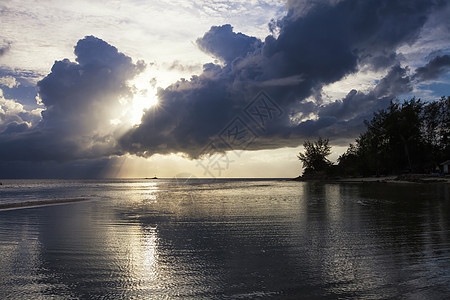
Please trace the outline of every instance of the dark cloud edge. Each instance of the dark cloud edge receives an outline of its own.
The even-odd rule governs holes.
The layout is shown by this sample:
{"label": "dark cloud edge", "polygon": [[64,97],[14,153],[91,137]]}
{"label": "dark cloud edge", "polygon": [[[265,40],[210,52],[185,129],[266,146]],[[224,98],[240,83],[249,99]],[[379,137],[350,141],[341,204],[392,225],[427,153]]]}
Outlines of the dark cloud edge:
{"label": "dark cloud edge", "polygon": [[[425,67],[416,70],[412,76],[408,75],[409,69],[400,67],[396,49],[401,45],[416,41],[430,14],[446,4],[442,1],[356,1],[348,0],[329,5],[324,0],[301,15],[295,5],[289,8],[287,16],[276,22],[279,33],[278,38],[268,35],[264,42],[241,33],[234,33],[231,25],[215,26],[196,41],[200,48],[225,64],[205,64],[203,73],[188,80],[181,80],[158,92],[161,109],[149,111],[143,116],[141,124],[128,131],[118,142],[123,150],[129,153],[146,157],[156,154],[181,153],[192,160],[215,151],[272,149],[286,147],[296,147],[301,144],[303,139],[320,135],[329,137],[334,142],[352,139],[364,130],[363,120],[370,118],[373,112],[387,106],[390,101],[413,90],[412,85],[438,77],[447,72],[447,55],[434,57]],[[255,129],[247,135],[252,143],[223,141],[222,131],[228,130],[234,119],[244,114],[246,105],[261,91],[265,91],[284,111],[283,116],[268,121],[264,130]],[[372,91],[364,93],[353,90],[344,98],[325,105],[321,104],[321,88],[359,70],[362,65],[376,70],[389,69],[388,75],[380,81]],[[292,116],[299,114],[306,116],[311,113],[318,115],[319,119],[293,123]],[[305,100],[314,94],[316,101],[313,105]],[[255,125],[244,118],[244,122],[249,128]],[[212,150],[207,148],[213,143]]]}

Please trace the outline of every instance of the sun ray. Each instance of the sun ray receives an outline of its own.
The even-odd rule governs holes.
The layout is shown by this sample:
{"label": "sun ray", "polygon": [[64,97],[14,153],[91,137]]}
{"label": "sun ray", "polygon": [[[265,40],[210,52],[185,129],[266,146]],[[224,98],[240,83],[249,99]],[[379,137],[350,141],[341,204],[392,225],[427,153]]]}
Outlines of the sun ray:
{"label": "sun ray", "polygon": [[137,125],[141,123],[141,119],[145,111],[146,110],[150,108],[158,105],[158,99],[155,91],[150,92],[148,91],[143,94],[139,94],[134,97],[131,104],[130,113],[130,118],[129,120],[132,125]]}

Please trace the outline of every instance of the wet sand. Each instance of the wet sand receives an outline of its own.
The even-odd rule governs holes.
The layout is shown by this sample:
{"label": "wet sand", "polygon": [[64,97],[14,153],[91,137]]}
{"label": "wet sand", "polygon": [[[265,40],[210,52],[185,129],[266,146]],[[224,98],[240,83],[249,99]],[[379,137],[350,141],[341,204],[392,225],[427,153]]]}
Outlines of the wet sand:
{"label": "wet sand", "polygon": [[75,198],[73,199],[53,199],[49,200],[27,201],[23,202],[7,203],[0,203],[0,210],[8,210],[17,209],[30,208],[44,206],[61,204],[65,204],[79,202],[86,201],[90,199],[84,198]]}

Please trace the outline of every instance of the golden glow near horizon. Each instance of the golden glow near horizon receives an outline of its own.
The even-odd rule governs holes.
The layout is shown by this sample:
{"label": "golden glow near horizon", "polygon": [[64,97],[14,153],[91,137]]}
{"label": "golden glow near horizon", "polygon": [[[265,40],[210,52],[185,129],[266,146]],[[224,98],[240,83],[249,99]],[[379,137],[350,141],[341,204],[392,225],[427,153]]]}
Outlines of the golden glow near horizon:
{"label": "golden glow near horizon", "polygon": [[[209,178],[213,177],[220,178],[242,177],[263,178],[292,178],[301,174],[302,170],[302,165],[297,156],[299,152],[303,151],[303,147],[297,147],[295,148],[286,148],[265,150],[249,151],[244,152],[239,156],[232,152],[226,152],[230,159],[230,163],[219,172],[216,167],[211,167],[207,173],[203,166],[207,166],[209,158],[206,157],[198,160],[191,160],[184,157],[180,154],[169,154],[165,155],[157,154],[148,158],[140,157],[129,155],[122,156],[108,172],[106,177],[129,178],[143,178],[156,176],[161,178],[187,177],[191,176],[195,178]],[[336,147],[331,150],[333,151],[329,158],[331,161],[335,162],[338,156],[346,150],[346,147]]]}

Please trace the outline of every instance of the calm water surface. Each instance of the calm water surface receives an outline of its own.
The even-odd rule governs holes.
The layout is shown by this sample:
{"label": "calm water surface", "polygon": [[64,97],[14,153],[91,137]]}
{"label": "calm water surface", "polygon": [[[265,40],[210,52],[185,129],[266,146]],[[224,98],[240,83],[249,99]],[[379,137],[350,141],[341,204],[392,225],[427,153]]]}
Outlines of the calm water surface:
{"label": "calm water surface", "polygon": [[139,298],[152,299],[173,298],[188,299],[243,299],[356,298],[375,299],[384,298],[441,299],[450,296],[450,186],[442,184],[343,184],[309,183],[269,180],[171,180],[40,181],[22,181],[4,180],[0,190],[0,204],[24,201],[44,201],[58,199],[91,199],[85,202],[0,211],[0,299],[98,299]]}

